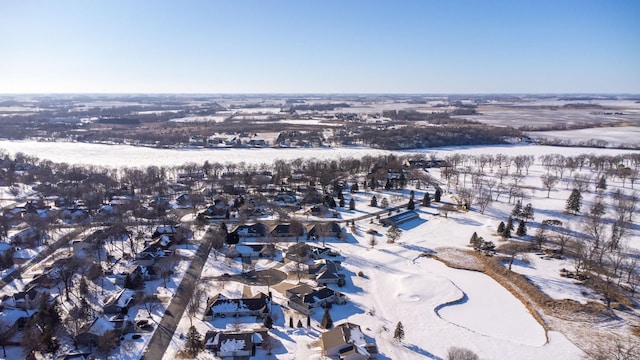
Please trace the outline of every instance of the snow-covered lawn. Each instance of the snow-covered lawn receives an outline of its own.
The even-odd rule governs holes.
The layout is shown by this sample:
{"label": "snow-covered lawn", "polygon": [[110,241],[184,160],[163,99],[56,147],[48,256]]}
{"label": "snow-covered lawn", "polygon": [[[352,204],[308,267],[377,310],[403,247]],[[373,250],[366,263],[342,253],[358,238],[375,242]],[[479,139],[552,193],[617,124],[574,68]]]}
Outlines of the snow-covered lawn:
{"label": "snow-covered lawn", "polygon": [[[547,356],[554,358],[572,359],[580,357],[581,351],[559,334],[550,337],[547,344],[544,330],[515,297],[487,276],[476,272],[448,268],[436,260],[419,256],[423,249],[430,249],[432,242],[425,239],[407,238],[396,244],[381,244],[367,251],[366,238],[360,238],[358,243],[342,247],[345,258],[344,267],[351,275],[352,284],[341,290],[348,294],[352,305],[334,306],[331,313],[335,322],[342,317],[361,325],[366,334],[375,338],[381,353],[392,359],[418,359],[430,356],[444,358],[449,347],[462,345],[471,349],[483,358],[504,358],[537,359]],[[407,338],[401,346],[392,340],[394,327],[399,320],[403,323]],[[354,274],[361,270],[365,273],[365,277],[359,277]],[[426,233],[418,226],[412,233]],[[449,306],[440,306],[452,302],[456,303]]]}

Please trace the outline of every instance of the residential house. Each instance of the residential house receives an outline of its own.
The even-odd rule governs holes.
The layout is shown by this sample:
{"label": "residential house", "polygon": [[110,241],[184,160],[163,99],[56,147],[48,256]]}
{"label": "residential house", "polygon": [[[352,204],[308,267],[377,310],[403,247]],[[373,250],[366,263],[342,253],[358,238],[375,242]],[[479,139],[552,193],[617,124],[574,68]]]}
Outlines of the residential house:
{"label": "residential house", "polygon": [[306,263],[309,259],[311,251],[309,245],[303,242],[297,243],[291,245],[287,250],[285,256],[286,259],[297,262]]}
{"label": "residential house", "polygon": [[204,320],[212,320],[216,317],[230,317],[253,316],[261,318],[265,317],[269,312],[269,306],[270,300],[268,296],[262,293],[260,293],[251,298],[238,298],[230,299],[221,294],[218,294],[208,300],[207,305],[207,310],[204,316]]}
{"label": "residential house", "polygon": [[105,314],[114,314],[123,312],[127,311],[128,307],[133,299],[134,291],[129,289],[122,289],[109,298],[105,300],[103,308]]}
{"label": "residential house", "polygon": [[340,226],[337,222],[329,222],[325,223],[318,223],[310,225],[307,229],[307,239],[317,239],[329,237],[341,239],[343,236],[342,230]]}
{"label": "residential house", "polygon": [[136,283],[144,281],[147,281],[151,279],[151,275],[148,267],[138,265],[136,266],[132,266],[127,270],[117,274],[115,274],[115,284],[124,287],[127,282],[126,280],[128,276],[131,283]]}
{"label": "residential house", "polygon": [[198,218],[204,221],[210,221],[215,220],[228,219],[230,215],[229,212],[230,208],[226,202],[221,199],[215,199],[214,204],[209,206],[204,210],[198,214]]}
{"label": "residential house", "polygon": [[84,346],[95,347],[97,346],[100,337],[104,335],[107,331],[116,329],[116,324],[105,317],[101,316],[95,319],[89,326],[84,329],[78,334],[77,339],[78,345]]}
{"label": "residential house", "polygon": [[274,198],[274,201],[280,205],[294,205],[298,203],[296,196],[293,194],[283,193],[279,193],[281,194],[277,194]]}
{"label": "residential house", "polygon": [[226,332],[210,331],[206,333],[204,341],[205,343],[205,349],[211,351],[216,356],[220,358],[247,358],[251,356],[255,356],[256,351],[256,347],[261,345],[263,337],[259,332]]}
{"label": "residential house", "polygon": [[157,253],[143,251],[135,256],[135,261],[136,265],[148,267],[150,267],[154,265],[159,257]]}
{"label": "residential house", "polygon": [[158,226],[152,235],[152,239],[156,239],[160,237],[165,235],[170,237],[172,240],[176,240],[174,238],[178,231],[177,227],[172,225],[160,225],[162,226]]}
{"label": "residential house", "polygon": [[329,257],[338,255],[335,251],[327,247],[323,247],[311,246],[310,248],[311,250],[310,257],[316,260],[320,260]]}
{"label": "residential house", "polygon": [[345,282],[344,275],[339,273],[338,272],[340,268],[339,262],[334,261],[324,259],[326,260],[320,260],[309,266],[309,277],[314,280],[315,280],[318,286],[325,286],[328,284],[336,284],[341,287]]}
{"label": "residential house", "polygon": [[284,238],[298,238],[304,235],[304,229],[301,225],[299,230],[296,230],[288,224],[278,224],[273,226],[270,232],[270,235],[275,238],[281,239]]}
{"label": "residential house", "polygon": [[341,304],[345,302],[344,296],[340,293],[326,287],[316,288],[315,289],[307,284],[301,284],[285,291],[288,301],[288,306],[308,316],[315,307],[323,307],[327,305],[336,303]]}
{"label": "residential house", "polygon": [[21,223],[13,229],[9,230],[8,236],[12,244],[18,245],[23,244],[30,242],[34,242],[38,240],[40,234],[38,232],[36,228],[25,223]]}
{"label": "residential house", "polygon": [[362,360],[374,358],[377,354],[377,347],[372,343],[368,342],[359,325],[347,322],[337,326],[329,331],[322,333],[320,341],[323,354],[326,356],[342,360]]}
{"label": "residential house", "polygon": [[240,245],[236,244],[237,245],[230,245],[226,253],[226,257],[231,258],[236,258],[240,257],[244,260],[251,260],[261,258],[273,258],[276,252],[274,244],[244,244]]}
{"label": "residential house", "polygon": [[2,306],[5,307],[15,308],[25,310],[33,310],[38,308],[41,301],[43,297],[47,297],[49,296],[47,292],[38,289],[37,286],[31,285],[21,292],[17,292],[10,296],[5,296],[2,301]]}
{"label": "residential house", "polygon": [[234,227],[230,232],[235,233],[239,236],[237,237],[244,239],[249,238],[253,238],[264,237],[267,232],[267,226],[261,223],[257,223],[253,224],[240,224]]}

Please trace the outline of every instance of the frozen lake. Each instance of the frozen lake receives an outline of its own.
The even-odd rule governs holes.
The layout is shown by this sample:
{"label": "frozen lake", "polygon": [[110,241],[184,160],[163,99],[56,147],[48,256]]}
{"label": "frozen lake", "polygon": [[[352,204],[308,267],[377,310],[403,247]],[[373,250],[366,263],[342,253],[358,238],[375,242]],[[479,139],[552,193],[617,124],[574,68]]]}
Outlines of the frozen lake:
{"label": "frozen lake", "polygon": [[633,152],[632,150],[601,149],[573,147],[569,148],[561,147],[529,145],[509,145],[477,146],[419,149],[400,151],[392,151],[359,147],[311,148],[262,148],[258,149],[238,148],[220,148],[212,149],[198,148],[164,149],[124,145],[110,145],[74,142],[42,142],[30,140],[20,141],[0,140],[0,149],[4,149],[12,154],[19,152],[56,162],[64,162],[74,164],[87,164],[114,167],[137,166],[172,166],[190,162],[202,163],[206,161],[222,163],[233,162],[244,162],[248,164],[270,163],[278,159],[289,161],[299,158],[308,159],[314,158],[322,160],[352,157],[357,158],[390,154],[405,155],[434,152],[442,156],[452,152],[468,154],[484,154],[533,155],[554,154],[561,153],[566,156],[587,153],[608,154],[612,155]]}

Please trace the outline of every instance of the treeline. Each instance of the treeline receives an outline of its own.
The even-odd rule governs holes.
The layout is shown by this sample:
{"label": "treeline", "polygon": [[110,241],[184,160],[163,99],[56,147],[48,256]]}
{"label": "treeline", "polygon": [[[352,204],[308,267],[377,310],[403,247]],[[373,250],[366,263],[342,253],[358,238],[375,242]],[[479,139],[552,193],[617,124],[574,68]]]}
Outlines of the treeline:
{"label": "treeline", "polygon": [[460,125],[451,125],[427,127],[406,127],[380,130],[376,129],[364,129],[359,133],[347,135],[338,140],[342,143],[360,143],[372,147],[392,150],[403,149],[448,146],[502,144],[508,143],[510,138],[517,138],[522,136],[522,132],[516,129],[505,127],[496,127],[480,124],[468,125],[462,124]]}
{"label": "treeline", "polygon": [[298,111],[330,111],[334,110],[338,108],[348,108],[351,106],[346,103],[321,103],[317,104],[307,104],[291,105],[288,111],[292,113]]}

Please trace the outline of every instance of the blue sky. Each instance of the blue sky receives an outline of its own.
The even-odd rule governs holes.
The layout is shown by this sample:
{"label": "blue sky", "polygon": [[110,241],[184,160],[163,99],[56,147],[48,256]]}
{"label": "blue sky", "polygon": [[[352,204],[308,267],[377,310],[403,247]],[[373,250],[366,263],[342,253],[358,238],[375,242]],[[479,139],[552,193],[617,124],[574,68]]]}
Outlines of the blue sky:
{"label": "blue sky", "polygon": [[356,1],[241,1],[50,1],[0,0],[0,93],[96,92],[105,93],[478,93],[640,93],[640,0],[475,1]]}

